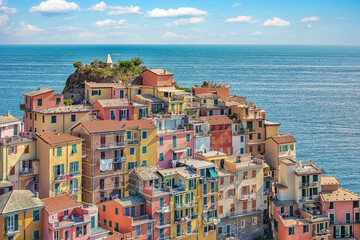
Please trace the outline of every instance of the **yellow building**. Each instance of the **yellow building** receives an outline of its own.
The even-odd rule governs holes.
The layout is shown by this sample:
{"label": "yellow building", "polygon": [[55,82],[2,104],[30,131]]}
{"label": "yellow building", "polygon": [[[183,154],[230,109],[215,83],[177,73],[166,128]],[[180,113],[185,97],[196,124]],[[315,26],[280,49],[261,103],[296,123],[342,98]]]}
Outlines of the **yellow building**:
{"label": "yellow building", "polygon": [[224,167],[224,162],[227,157],[227,154],[217,151],[208,151],[210,152],[202,153],[195,153],[195,158],[197,158],[208,161],[209,162],[215,163],[218,167],[218,168],[223,169]]}
{"label": "yellow building", "polygon": [[105,83],[89,82],[85,82],[85,99],[88,103],[92,104],[96,101],[102,99],[107,99],[124,98],[128,98],[127,94],[127,90],[125,86],[121,83]]}
{"label": "yellow building", "polygon": [[180,90],[173,88],[160,88],[156,90],[156,97],[164,101],[165,103],[165,111],[166,109],[169,113],[176,114],[184,114],[185,112],[185,105],[186,107],[185,100],[185,94],[186,94],[184,90]]}
{"label": "yellow building", "polygon": [[16,190],[23,190],[27,189],[37,193],[38,189],[37,179],[39,171],[39,162],[35,154],[35,138],[31,136],[14,136],[1,139],[0,146],[0,178],[10,180]]}
{"label": "yellow building", "polygon": [[96,118],[96,114],[94,109],[87,108],[83,105],[73,105],[69,106],[65,106],[48,108],[40,109],[34,111],[34,132],[57,131],[63,133],[70,133],[70,129],[74,126],[81,122],[88,121]]}
{"label": "yellow building", "polygon": [[198,189],[200,176],[193,170],[186,167],[177,167],[179,168],[166,169],[158,171],[162,179],[162,183],[166,186],[170,188],[171,194],[171,239],[203,239],[198,237],[201,218],[201,201]]}
{"label": "yellow building", "polygon": [[39,194],[40,192],[40,198],[45,198],[55,196],[66,193],[68,193],[75,197],[77,200],[81,201],[82,187],[82,159],[83,155],[82,150],[82,139],[80,138],[65,134],[54,132],[45,132],[36,134],[37,137],[36,150],[40,163],[39,181],[40,185]]}
{"label": "yellow building", "polygon": [[4,194],[0,196],[0,240],[7,240],[11,239],[16,240],[27,240],[29,239],[38,240],[42,239],[43,215],[43,209],[45,205],[42,201],[31,192],[27,190],[15,190]]}

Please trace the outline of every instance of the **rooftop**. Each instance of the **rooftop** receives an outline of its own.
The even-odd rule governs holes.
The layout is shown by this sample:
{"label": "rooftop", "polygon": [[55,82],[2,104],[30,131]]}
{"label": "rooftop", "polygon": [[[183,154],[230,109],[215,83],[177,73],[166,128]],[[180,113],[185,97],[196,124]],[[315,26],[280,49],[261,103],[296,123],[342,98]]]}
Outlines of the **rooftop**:
{"label": "rooftop", "polygon": [[280,207],[291,206],[297,205],[297,202],[294,200],[279,200],[274,198],[270,198],[270,200],[274,203],[276,207]]}
{"label": "rooftop", "polygon": [[36,208],[41,208],[45,206],[44,202],[43,202],[30,191],[28,190],[14,190],[9,192],[8,192],[0,196],[0,213],[3,214],[11,213],[13,212],[24,211]]}
{"label": "rooftop", "polygon": [[145,181],[155,179],[159,179],[159,177],[156,173],[158,170],[157,166],[148,166],[144,167],[138,167],[133,170]]}
{"label": "rooftop", "polygon": [[138,196],[133,196],[129,197],[120,199],[116,199],[113,201],[115,201],[124,207],[127,207],[135,205],[144,204],[146,202],[142,197]]}
{"label": "rooftop", "polygon": [[160,99],[148,94],[143,94],[145,95],[136,95],[137,97],[143,100],[147,100],[153,103],[158,102],[162,102],[164,101]]}
{"label": "rooftop", "polygon": [[46,132],[36,133],[37,138],[38,137],[48,144],[52,145],[53,144],[57,144],[75,141],[82,141],[83,139],[81,138],[66,134],[53,131],[50,131]]}
{"label": "rooftop", "polygon": [[6,115],[0,115],[0,125],[3,125],[16,122],[21,122],[21,119],[17,118],[9,113],[11,112],[9,110]]}
{"label": "rooftop", "polygon": [[225,115],[219,115],[215,116],[210,116],[200,117],[206,120],[210,125],[225,124],[232,124],[232,120],[228,117]]}
{"label": "rooftop", "polygon": [[192,170],[187,167],[176,167],[178,168],[174,168],[159,170],[158,173],[160,173],[162,176],[167,177],[165,176],[170,176],[178,174],[185,178],[185,179],[189,179],[201,177],[196,172]]}
{"label": "rooftop", "polygon": [[258,167],[263,168],[263,163],[264,161],[260,159],[252,157],[250,153],[245,153],[247,154],[232,155],[228,156],[226,160],[235,164],[237,169],[253,167]]}
{"label": "rooftop", "polygon": [[61,211],[68,210],[66,209],[71,209],[82,206],[82,203],[78,201],[66,194],[65,194],[57,196],[43,199],[41,200],[46,204],[45,211],[47,211],[49,214]]}
{"label": "rooftop", "polygon": [[89,112],[94,110],[95,109],[87,108],[83,105],[71,105],[69,106],[63,106],[47,108],[39,109],[35,111],[33,112],[35,112],[43,114],[53,114],[68,113],[85,112]]}
{"label": "rooftop", "polygon": [[279,135],[277,136],[270,137],[278,144],[291,143],[297,142],[296,141],[296,139],[292,136],[294,135]]}
{"label": "rooftop", "polygon": [[9,187],[13,187],[13,185],[11,181],[5,180],[0,180],[0,188]]}
{"label": "rooftop", "polygon": [[270,126],[279,126],[282,124],[274,122],[273,122],[266,120],[265,123],[265,125]]}
{"label": "rooftop", "polygon": [[201,99],[215,99],[219,98],[217,94],[213,93],[204,93],[202,94],[196,94],[196,98],[197,97]]}
{"label": "rooftop", "polygon": [[351,191],[340,187],[336,190],[330,191],[323,191],[320,195],[323,200],[328,202],[331,201],[349,201],[360,200],[360,196]]}
{"label": "rooftop", "polygon": [[197,159],[181,159],[176,161],[187,166],[192,166],[197,169],[212,168],[216,167],[217,166],[216,164],[205,160]]}
{"label": "rooftop", "polygon": [[322,176],[320,180],[321,185],[340,185],[340,184],[337,178],[335,177],[337,176]]}
{"label": "rooftop", "polygon": [[214,157],[218,156],[220,157],[224,156],[224,157],[228,155],[222,152],[216,151],[207,151],[209,152],[199,154],[198,152],[197,154],[204,156],[202,157]]}
{"label": "rooftop", "polygon": [[316,165],[310,160],[308,163],[302,163],[300,160],[295,168],[295,173],[301,175],[308,174],[312,174],[316,173],[321,174],[321,168]]}
{"label": "rooftop", "polygon": [[102,100],[97,100],[97,101],[101,106],[105,108],[108,107],[130,107],[132,106],[127,99],[100,99]]}
{"label": "rooftop", "polygon": [[126,88],[126,86],[125,86],[121,83],[105,83],[89,82],[85,82],[85,85],[89,86],[91,88],[112,88],[110,87],[115,88]]}
{"label": "rooftop", "polygon": [[38,88],[40,89],[33,91],[22,94],[25,96],[33,97],[38,95],[43,94],[48,92],[55,91],[55,90],[47,88]]}
{"label": "rooftop", "polygon": [[130,128],[137,128],[142,129],[157,128],[154,124],[151,119],[142,119],[140,120],[121,121],[113,120],[94,120],[86,122],[81,122],[80,124],[91,134],[113,132],[125,131],[125,129]]}
{"label": "rooftop", "polygon": [[160,69],[162,68],[158,69],[148,69],[144,71],[148,71],[147,70],[155,74],[160,76],[165,75],[174,75],[174,74],[164,69]]}

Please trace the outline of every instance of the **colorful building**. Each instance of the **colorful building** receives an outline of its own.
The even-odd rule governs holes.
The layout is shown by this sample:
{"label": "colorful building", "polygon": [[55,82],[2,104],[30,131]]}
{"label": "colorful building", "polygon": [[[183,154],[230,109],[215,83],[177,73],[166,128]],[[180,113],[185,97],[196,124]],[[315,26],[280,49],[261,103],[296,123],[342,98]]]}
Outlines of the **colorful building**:
{"label": "colorful building", "polygon": [[43,236],[43,209],[46,205],[40,199],[31,192],[27,190],[14,190],[0,195],[0,238],[3,239],[25,240],[29,239],[38,240],[44,239]]}
{"label": "colorful building", "polygon": [[359,204],[360,200],[360,196],[346,189],[339,187],[340,183],[335,176],[322,176],[321,181],[321,185],[322,191],[320,195],[321,208],[322,214],[328,215],[330,222],[330,229],[331,233],[328,239],[358,239],[360,236],[360,208]]}
{"label": "colorful building", "polygon": [[103,100],[98,100],[92,104],[93,108],[99,110],[98,114],[98,118],[102,120],[117,120],[121,121],[134,120],[134,108],[130,101],[126,99],[101,99]]}
{"label": "colorful building", "polygon": [[42,199],[46,206],[44,210],[43,233],[43,239],[56,240],[64,239],[85,240],[90,239],[91,231],[91,220],[89,211],[83,208],[83,204],[77,201],[68,195],[64,194],[58,196]]}
{"label": "colorful building", "polygon": [[211,148],[210,141],[210,136],[211,132],[209,131],[208,126],[205,122],[204,120],[197,118],[188,118],[187,122],[190,130],[194,131],[194,152],[197,153],[205,153],[210,151],[210,146]]}
{"label": "colorful building", "polygon": [[61,94],[55,94],[55,90],[50,89],[46,88],[41,89],[30,92],[24,93],[24,103],[20,105],[20,110],[24,111],[24,132],[28,133],[34,131],[34,123],[35,117],[33,111],[45,108],[59,107],[64,106],[64,96]]}
{"label": "colorful building", "polygon": [[83,139],[73,136],[56,132],[44,132],[35,134],[37,138],[36,149],[37,155],[40,162],[39,179],[40,185],[39,190],[40,198],[44,198],[56,196],[66,193],[70,194],[76,199],[80,201],[82,200],[82,159],[83,155],[82,146]]}
{"label": "colorful building", "polygon": [[165,104],[164,101],[149,94],[145,94],[141,95],[136,95],[134,99],[136,101],[150,106],[150,111],[151,115],[154,115],[163,113],[167,113],[164,108]]}
{"label": "colorful building", "polygon": [[230,99],[230,93],[229,95],[230,85],[228,84],[210,84],[206,85],[202,84],[204,85],[193,85],[192,88],[193,95],[198,96],[196,95],[203,94],[208,94],[212,93],[217,95],[220,99],[227,101]]}
{"label": "colorful building", "polygon": [[164,69],[146,69],[142,74],[142,84],[143,86],[160,87],[170,87],[174,86],[176,82],[174,81],[173,76],[174,74]]}
{"label": "colorful building", "polygon": [[202,94],[197,94],[194,98],[193,102],[199,102],[200,104],[200,116],[207,116],[226,115],[231,115],[231,108],[226,105],[224,101],[222,101],[218,95],[214,93],[206,93]]}
{"label": "colorful building", "polygon": [[122,239],[136,239],[143,240],[154,239],[153,234],[154,220],[148,212],[146,202],[142,197],[136,196],[132,196],[130,197],[122,198],[100,203],[99,206],[99,216],[100,226],[104,228],[109,230],[110,232],[114,232],[122,237]]}
{"label": "colorful building", "polygon": [[96,101],[102,99],[121,99],[128,98],[128,91],[126,87],[121,83],[107,83],[87,82],[85,80],[85,99],[88,103],[92,104]]}
{"label": "colorful building", "polygon": [[211,134],[210,147],[212,151],[218,151],[223,152],[228,154],[232,154],[233,153],[232,138],[232,120],[230,120],[228,116],[222,115],[218,115],[220,116],[214,116],[200,117],[207,123],[208,127],[208,128],[211,132]]}
{"label": "colorful building", "polygon": [[89,121],[96,118],[96,114],[97,110],[90,108],[88,108],[84,105],[72,105],[70,106],[64,106],[58,107],[46,108],[35,110],[33,112],[34,119],[33,120],[34,132],[55,131],[63,133],[70,133],[70,129],[74,126],[81,122],[85,121]]}
{"label": "colorful building", "polygon": [[10,110],[9,112],[8,110],[6,115],[0,115],[0,139],[2,138],[16,136],[20,135],[21,131],[22,131],[21,126],[22,128],[21,120],[10,114]]}
{"label": "colorful building", "polygon": [[246,127],[243,123],[238,120],[234,120],[232,126],[232,140],[233,150],[234,154],[242,154],[246,153],[247,148],[246,139]]}

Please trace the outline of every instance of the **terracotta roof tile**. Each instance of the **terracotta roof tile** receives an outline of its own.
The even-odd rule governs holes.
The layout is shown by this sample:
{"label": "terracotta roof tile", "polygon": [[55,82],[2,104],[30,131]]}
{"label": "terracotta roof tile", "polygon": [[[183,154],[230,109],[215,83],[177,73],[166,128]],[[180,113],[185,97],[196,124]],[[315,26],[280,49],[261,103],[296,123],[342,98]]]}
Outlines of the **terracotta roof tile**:
{"label": "terracotta roof tile", "polygon": [[153,73],[157,75],[174,75],[174,74],[164,69],[148,69],[144,71],[148,71],[147,70],[152,72]]}
{"label": "terracotta roof tile", "polygon": [[38,137],[47,143],[51,145],[52,144],[56,144],[69,142],[76,141],[82,141],[82,139],[74,136],[62,133],[60,133],[53,131],[50,131],[46,132],[36,133],[37,138]]}
{"label": "terracotta roof tile", "polygon": [[73,198],[66,194],[65,194],[57,196],[43,199],[41,200],[46,204],[45,211],[46,211],[51,214],[52,213],[53,213],[82,206],[82,202],[78,202]]}
{"label": "terracotta roof tile", "polygon": [[204,119],[211,125],[224,124],[232,124],[232,120],[228,117],[225,115],[219,115],[215,116],[209,116],[201,117]]}
{"label": "terracotta roof tile", "polygon": [[335,177],[337,176],[322,176],[321,179],[321,185],[340,185],[340,184],[337,178]]}
{"label": "terracotta roof tile", "polygon": [[121,83],[104,83],[90,82],[86,82],[85,85],[87,85],[91,88],[126,88],[126,86],[125,86]]}
{"label": "terracotta roof tile", "polygon": [[275,136],[271,137],[277,144],[281,144],[288,143],[296,142],[296,140],[293,135],[278,135],[280,136]]}
{"label": "terracotta roof tile", "polygon": [[5,115],[1,115],[0,118],[0,124],[6,124],[16,122],[21,122],[21,119],[17,118],[9,113],[10,114]]}
{"label": "terracotta roof tile", "polygon": [[140,120],[119,121],[115,120],[94,120],[87,122],[83,122],[81,123],[86,130],[91,134],[107,132],[113,132],[124,131],[129,128],[136,128],[143,129],[156,128],[156,127],[151,119],[144,119]]}
{"label": "terracotta roof tile", "polygon": [[336,189],[338,190],[328,191],[323,191],[320,195],[324,201],[358,201],[360,200],[360,196],[351,191],[347,189],[341,188]]}
{"label": "terracotta roof tile", "polygon": [[33,91],[22,94],[25,96],[29,96],[32,97],[42,94],[52,91],[56,91],[55,90],[47,88],[44,88],[40,89]]}

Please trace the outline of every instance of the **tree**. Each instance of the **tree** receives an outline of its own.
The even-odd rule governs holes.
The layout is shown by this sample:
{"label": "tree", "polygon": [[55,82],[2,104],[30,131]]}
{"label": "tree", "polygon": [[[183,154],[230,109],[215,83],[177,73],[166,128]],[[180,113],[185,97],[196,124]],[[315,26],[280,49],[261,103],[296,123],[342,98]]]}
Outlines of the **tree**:
{"label": "tree", "polygon": [[204,87],[208,87],[209,86],[209,82],[208,81],[204,81],[202,86]]}
{"label": "tree", "polygon": [[76,61],[78,62],[73,63],[73,66],[78,69],[82,68],[83,66],[81,61]]}
{"label": "tree", "polygon": [[135,66],[139,66],[144,63],[141,59],[142,58],[136,57],[131,60],[134,64]]}
{"label": "tree", "polygon": [[73,99],[64,99],[64,104],[68,106],[73,104],[74,100],[73,102]]}

